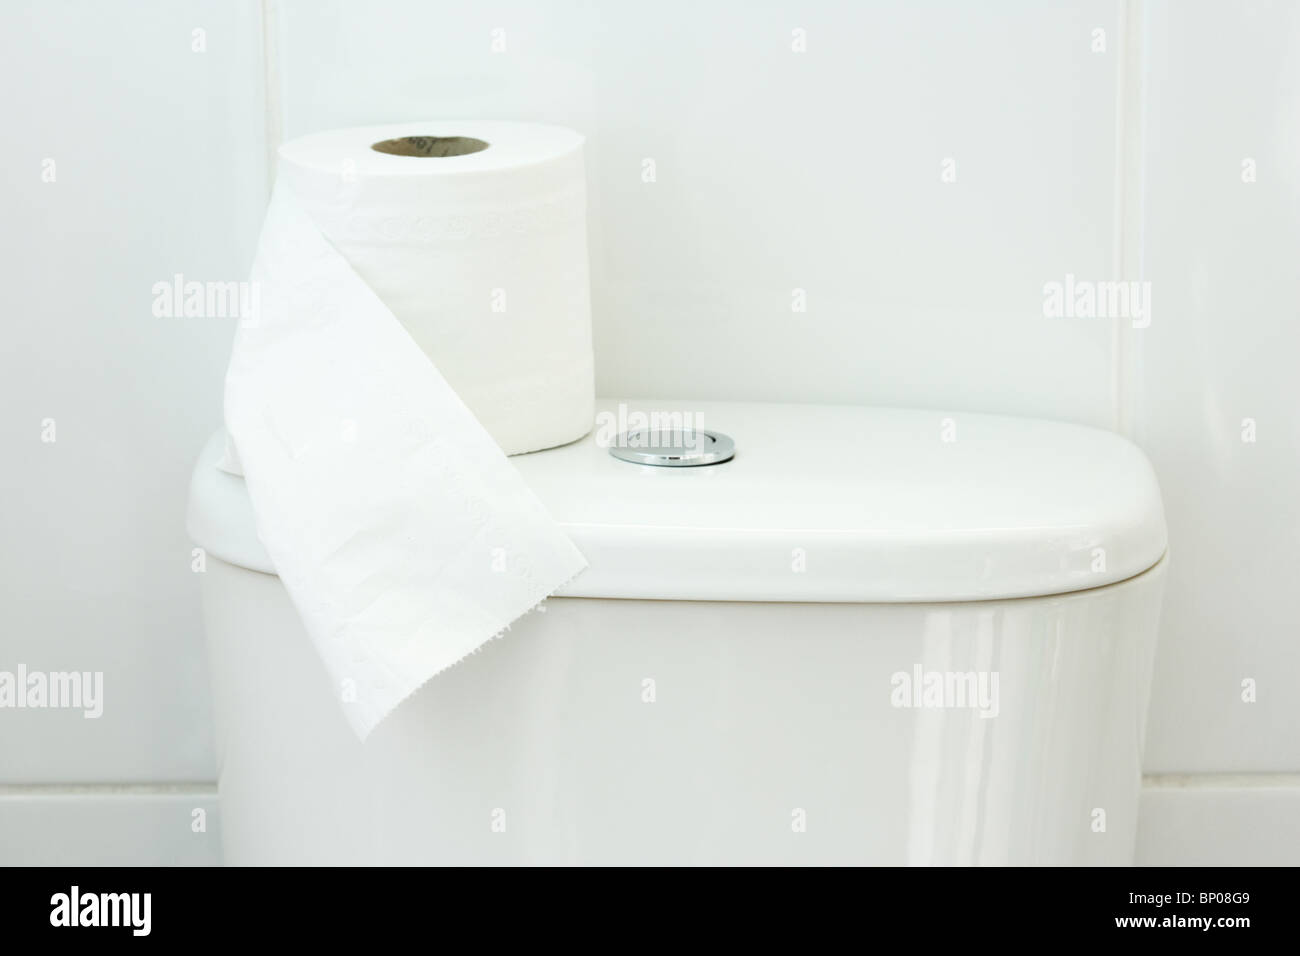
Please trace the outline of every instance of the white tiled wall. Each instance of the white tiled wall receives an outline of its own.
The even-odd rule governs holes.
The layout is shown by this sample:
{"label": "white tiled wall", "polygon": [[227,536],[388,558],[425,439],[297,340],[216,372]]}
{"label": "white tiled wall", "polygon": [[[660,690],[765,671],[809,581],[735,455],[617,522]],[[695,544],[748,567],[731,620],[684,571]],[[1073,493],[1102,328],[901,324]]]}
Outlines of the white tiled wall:
{"label": "white tiled wall", "polygon": [[[1144,334],[1138,405],[1139,438],[1161,477],[1173,550],[1147,751],[1148,769],[1159,772],[1300,771],[1300,634],[1293,595],[1300,578],[1300,185],[1300,6],[1289,2],[1243,4],[1160,2],[1149,7],[1145,260],[1158,314]],[[1243,679],[1256,681],[1256,702],[1243,702]],[[1243,162],[1254,161],[1255,182],[1243,182]]]}
{"label": "white tiled wall", "polygon": [[[0,54],[25,85],[0,136],[13,315],[0,367],[7,380],[0,493],[24,506],[3,511],[0,581],[10,618],[3,653],[32,667],[105,670],[109,698],[99,723],[48,712],[0,722],[0,813],[21,807],[0,830],[0,859],[17,857],[55,810],[98,820],[155,821],[167,858],[203,862],[212,845],[172,830],[190,791],[44,791],[68,783],[211,781],[213,773],[196,595],[182,521],[188,464],[220,415],[220,385],[231,329],[220,321],[155,319],[149,287],[178,271],[199,279],[236,280],[246,272],[265,194],[263,129],[282,126],[285,134],[424,116],[511,117],[567,124],[587,132],[598,380],[601,392],[934,406],[1027,414],[1109,426],[1134,421],[1164,486],[1174,552],[1150,729],[1149,769],[1174,775],[1237,770],[1235,778],[1163,777],[1147,796],[1143,862],[1233,858],[1231,843],[1194,844],[1220,820],[1249,820],[1254,798],[1279,828],[1296,827],[1294,773],[1300,770],[1300,651],[1286,601],[1298,567],[1300,428],[1295,415],[1300,201],[1300,16],[1293,5],[1100,0],[894,3],[666,2],[650,5],[514,0],[488,5],[386,0],[285,0],[140,3],[128,18],[99,3],[30,3],[5,9]],[[1116,340],[1108,323],[1042,317],[1042,284],[1056,279],[1137,277],[1153,280],[1152,327]],[[271,23],[271,88],[262,89],[262,15]],[[1120,71],[1125,21],[1137,70]],[[58,442],[40,443],[40,421],[57,419]],[[1240,702],[1243,678],[1258,680],[1257,703]],[[57,183],[39,181],[45,157],[57,159]],[[1241,183],[1241,161],[1256,159],[1258,182]],[[1256,420],[1257,441],[1241,442],[1243,418]],[[1239,860],[1274,859],[1244,842]],[[205,29],[206,53],[192,52],[193,29]],[[805,291],[807,312],[791,310],[793,290]],[[956,182],[941,181],[946,159],[955,161]]]}
{"label": "white tiled wall", "polygon": [[1295,866],[1297,862],[1297,823],[1300,819],[1300,774],[1270,775],[1214,775],[1164,775],[1147,778],[1141,809],[1135,863],[1145,866]]}
{"label": "white tiled wall", "polygon": [[212,866],[221,862],[220,822],[214,785],[154,785],[138,786],[0,787],[0,865],[45,866]]}
{"label": "white tiled wall", "polygon": [[[152,285],[177,273],[205,281],[246,277],[264,196],[257,3],[144,1],[131,5],[34,1],[4,5],[0,35],[6,105],[0,131],[0,261],[4,261],[4,342],[0,352],[4,405],[1,420],[0,597],[4,607],[0,667],[104,672],[103,716],[91,721],[72,711],[6,710],[0,718],[0,783],[211,781],[214,771],[196,585],[183,523],[189,464],[220,417],[221,385],[233,321],[154,317]],[[45,419],[54,420],[54,442],[42,441]],[[207,50],[194,52],[197,28]]]}
{"label": "white tiled wall", "polygon": [[[1111,269],[1116,55],[1091,53],[1092,30],[1099,26],[1117,41],[1118,3],[1003,0],[995,8],[954,2],[890,3],[671,2],[642,4],[517,0],[491,4],[282,0],[279,36],[285,134],[430,116],[530,119],[571,125],[587,134],[597,386],[602,393],[939,406],[1032,414],[1098,424],[1111,423],[1110,327],[1088,320],[1046,322],[1042,314],[1042,283],[1068,273],[1097,278]],[[806,291],[807,312],[792,312],[794,289]],[[956,182],[941,182],[942,163],[955,160]],[[642,182],[645,159],[655,162],[655,183]],[[806,52],[794,52],[795,30],[805,30]]]}

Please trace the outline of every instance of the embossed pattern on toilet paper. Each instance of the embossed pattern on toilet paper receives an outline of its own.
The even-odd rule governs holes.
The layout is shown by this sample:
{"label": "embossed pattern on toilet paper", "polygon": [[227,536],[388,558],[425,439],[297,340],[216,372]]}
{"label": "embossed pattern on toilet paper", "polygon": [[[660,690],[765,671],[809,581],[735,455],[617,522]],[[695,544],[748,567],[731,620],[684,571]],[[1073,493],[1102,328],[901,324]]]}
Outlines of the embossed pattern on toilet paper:
{"label": "embossed pattern on toilet paper", "polygon": [[263,289],[259,321],[239,330],[227,378],[226,420],[255,510],[259,535],[321,656],[350,723],[362,738],[415,689],[495,636],[586,566],[583,557],[555,524],[495,442],[390,310],[320,231],[284,177],[271,200],[252,277]]}
{"label": "embossed pattern on toilet paper", "polygon": [[[388,307],[507,454],[525,453],[574,441],[590,430],[595,408],[586,227],[585,176],[581,137],[569,130],[538,125],[481,121],[407,124],[315,134],[284,144],[281,171],[318,229]],[[489,145],[473,154],[443,157],[396,155],[375,151],[370,144],[426,136],[470,136]]]}

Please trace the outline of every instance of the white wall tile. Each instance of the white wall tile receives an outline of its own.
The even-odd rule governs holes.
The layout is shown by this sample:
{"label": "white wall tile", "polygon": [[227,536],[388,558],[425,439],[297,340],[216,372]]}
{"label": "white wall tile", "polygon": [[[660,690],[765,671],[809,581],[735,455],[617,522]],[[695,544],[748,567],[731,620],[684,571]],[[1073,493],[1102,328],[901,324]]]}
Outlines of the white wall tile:
{"label": "white wall tile", "polygon": [[174,788],[170,791],[112,790],[108,788],[86,788],[80,791],[0,790],[0,866],[218,866],[221,860],[219,816],[215,791],[209,788]]}
{"label": "white wall tile", "polygon": [[[158,792],[90,788],[84,792],[0,791],[0,865],[220,865],[220,801],[211,787]],[[1151,778],[1143,788],[1136,864],[1143,866],[1300,866],[1300,778]],[[206,811],[206,832],[194,831],[194,809]]]}
{"label": "white wall tile", "polygon": [[[1091,30],[1102,26],[1118,42],[1116,2],[1002,3],[996,14],[968,4],[725,3],[593,4],[560,0],[460,6],[406,1],[287,0],[278,30],[286,134],[420,117],[477,116],[570,124],[587,133],[598,388],[604,393],[935,406],[1030,414],[1104,424],[1112,421],[1110,328],[1097,320],[1045,320],[1041,290],[1046,281],[1110,276],[1113,207],[1115,52],[1091,53]],[[957,183],[940,182],[940,163],[956,159]],[[808,311],[791,313],[794,288],[806,289]],[[807,30],[807,53],[791,51],[795,28]],[[656,161],[657,182],[641,181],[645,158]],[[492,53],[493,29],[504,30],[506,52]]]}
{"label": "white wall tile", "polygon": [[[1141,333],[1141,375],[1138,385],[1138,438],[1157,468],[1169,518],[1171,558],[1147,749],[1148,772],[1300,770],[1300,645],[1291,596],[1300,577],[1300,376],[1295,369],[1300,350],[1300,10],[1292,3],[1223,4],[1158,2],[1149,5],[1147,85],[1145,258],[1154,304],[1152,326]],[[1257,164],[1257,183],[1242,183],[1242,162],[1249,157]],[[1257,683],[1257,703],[1243,703],[1241,681]],[[1243,442],[1243,419],[1255,420],[1256,441]]]}
{"label": "white wall tile", "polygon": [[[206,437],[220,421],[222,381],[234,320],[161,318],[152,315],[153,284],[177,273],[206,282],[245,279],[265,196],[259,17],[257,2],[57,3],[26,1],[4,6],[0,48],[8,92],[0,138],[1,256],[5,264],[5,345],[0,350],[5,406],[0,422],[4,467],[0,469],[0,593],[6,609],[0,668],[103,670],[106,684],[104,717],[90,721],[68,712],[5,711],[0,718],[0,781],[179,780],[210,778],[214,772],[197,594],[184,522],[189,468]],[[56,442],[42,443],[42,421],[55,419]],[[194,29],[206,30],[206,52],[193,52]],[[41,181],[45,159],[54,159],[55,181]]]}
{"label": "white wall tile", "polygon": [[1300,774],[1276,778],[1243,776],[1231,777],[1160,777],[1149,779],[1142,794],[1136,864],[1147,866],[1300,866]]}

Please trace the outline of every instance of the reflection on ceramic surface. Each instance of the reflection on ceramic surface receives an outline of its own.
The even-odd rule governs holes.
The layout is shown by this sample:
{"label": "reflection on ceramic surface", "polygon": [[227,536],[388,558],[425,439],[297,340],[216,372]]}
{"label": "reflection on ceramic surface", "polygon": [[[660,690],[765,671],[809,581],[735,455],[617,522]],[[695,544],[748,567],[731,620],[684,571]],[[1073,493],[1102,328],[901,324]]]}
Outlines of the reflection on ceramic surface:
{"label": "reflection on ceramic surface", "polygon": [[[1165,563],[1128,581],[1071,595],[960,604],[793,604],[557,599],[412,697],[361,746],[350,732],[322,667],[278,579],[213,560],[203,582],[217,699],[223,834],[227,863],[387,863],[902,864],[1129,863],[1134,842],[1146,695]],[[969,707],[901,706],[919,699],[899,690],[919,672],[984,677],[987,694]]]}

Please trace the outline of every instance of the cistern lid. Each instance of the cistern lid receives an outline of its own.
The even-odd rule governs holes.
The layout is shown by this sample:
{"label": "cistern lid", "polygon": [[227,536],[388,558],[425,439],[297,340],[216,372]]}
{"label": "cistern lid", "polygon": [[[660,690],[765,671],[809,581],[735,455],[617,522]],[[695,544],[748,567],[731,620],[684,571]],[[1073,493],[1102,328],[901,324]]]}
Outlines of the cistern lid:
{"label": "cistern lid", "polygon": [[[1141,573],[1159,561],[1167,545],[1160,491],[1147,458],[1132,443],[1108,431],[1048,421],[963,413],[859,407],[705,402],[599,402],[596,429],[572,445],[510,459],[588,560],[590,568],[559,592],[559,596],[732,601],[898,602],[981,600],[1059,594],[1114,583]],[[213,555],[240,566],[273,573],[273,567],[257,540],[251,507],[242,480],[215,468],[224,442],[219,432],[200,455],[191,489],[190,534]],[[618,435],[654,424],[658,414],[667,427],[718,431],[734,439],[735,456],[721,463],[692,467],[660,467],[616,459],[608,450]]]}

